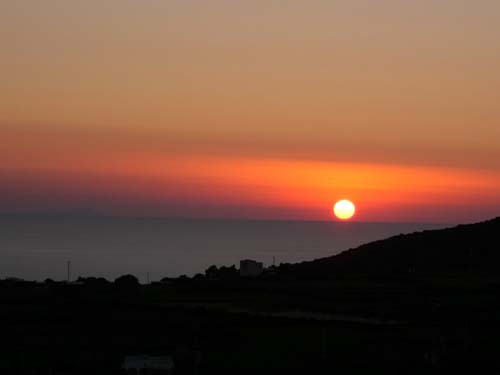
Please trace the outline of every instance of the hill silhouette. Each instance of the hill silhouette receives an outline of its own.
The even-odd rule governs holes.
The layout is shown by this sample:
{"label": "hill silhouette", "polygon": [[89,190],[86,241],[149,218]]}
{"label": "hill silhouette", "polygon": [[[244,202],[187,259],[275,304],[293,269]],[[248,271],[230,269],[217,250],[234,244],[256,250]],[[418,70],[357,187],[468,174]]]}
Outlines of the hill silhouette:
{"label": "hill silhouette", "polygon": [[349,374],[354,373],[387,374],[475,374],[479,367],[489,369],[491,373],[500,373],[497,344],[500,333],[500,277],[497,270],[500,263],[500,217],[486,222],[446,229],[401,235],[363,245],[334,256],[309,262],[272,267],[260,277],[252,278],[239,277],[235,267],[209,267],[206,276],[167,278],[160,282],[143,285],[132,275],[124,275],[112,283],[97,277],[81,277],[74,283],[48,281],[41,283],[12,279],[0,280],[0,326],[3,340],[0,346],[0,374],[39,375],[126,374],[121,367],[126,357],[141,354],[171,357],[175,365],[173,374],[267,374],[286,373]]}
{"label": "hill silhouette", "polygon": [[450,228],[435,230],[431,230],[396,236],[362,245],[333,256],[286,266],[286,274],[303,279],[329,279],[351,277],[415,278],[422,277],[497,277],[500,264],[500,216],[494,219],[474,224],[460,225]]}

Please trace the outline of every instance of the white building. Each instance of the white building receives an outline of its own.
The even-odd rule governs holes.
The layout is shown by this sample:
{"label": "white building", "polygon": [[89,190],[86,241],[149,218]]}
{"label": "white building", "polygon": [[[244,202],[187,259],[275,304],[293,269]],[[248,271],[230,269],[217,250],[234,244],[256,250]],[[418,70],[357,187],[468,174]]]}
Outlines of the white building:
{"label": "white building", "polygon": [[245,259],[247,260],[241,260],[240,263],[240,268],[239,270],[240,276],[245,277],[251,277],[260,276],[263,272],[263,263],[252,260]]}
{"label": "white building", "polygon": [[158,370],[162,373],[168,374],[173,370],[174,366],[174,362],[170,356],[155,356],[142,355],[138,356],[129,356],[125,357],[124,362],[122,368],[128,371],[134,371],[135,374],[141,374],[147,369]]}

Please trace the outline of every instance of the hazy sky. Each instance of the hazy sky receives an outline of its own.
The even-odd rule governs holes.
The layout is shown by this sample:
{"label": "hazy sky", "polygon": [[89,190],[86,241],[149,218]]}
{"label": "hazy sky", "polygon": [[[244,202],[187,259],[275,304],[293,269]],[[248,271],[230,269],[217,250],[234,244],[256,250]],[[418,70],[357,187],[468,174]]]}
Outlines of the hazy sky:
{"label": "hazy sky", "polygon": [[75,211],[123,214],[329,219],[332,202],[346,196],[358,204],[357,220],[468,221],[500,215],[500,1],[417,1],[360,0],[257,1],[132,0],[40,1],[1,1],[0,6],[0,212]]}

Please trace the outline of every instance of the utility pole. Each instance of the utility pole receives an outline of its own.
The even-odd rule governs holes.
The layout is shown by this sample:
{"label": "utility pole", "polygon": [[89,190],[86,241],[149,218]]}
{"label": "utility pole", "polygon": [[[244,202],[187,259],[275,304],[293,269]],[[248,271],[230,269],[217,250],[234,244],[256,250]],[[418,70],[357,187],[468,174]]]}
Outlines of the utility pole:
{"label": "utility pole", "polygon": [[147,272],[146,277],[147,285],[151,284],[150,283],[150,274],[151,273]]}
{"label": "utility pole", "polygon": [[71,264],[71,261],[67,261],[67,281],[69,284],[70,280]]}

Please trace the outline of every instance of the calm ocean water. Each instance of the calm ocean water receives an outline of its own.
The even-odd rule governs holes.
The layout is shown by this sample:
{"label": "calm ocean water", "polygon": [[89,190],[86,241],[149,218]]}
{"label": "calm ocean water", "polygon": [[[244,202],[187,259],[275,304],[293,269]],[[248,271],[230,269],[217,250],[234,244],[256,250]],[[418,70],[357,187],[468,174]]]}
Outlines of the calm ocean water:
{"label": "calm ocean water", "polygon": [[328,256],[364,243],[398,234],[427,229],[441,228],[445,225],[397,223],[355,223],[278,221],[223,220],[155,219],[106,218],[28,217],[0,217],[0,278],[18,277],[30,280],[43,280],[47,278],[61,280],[66,278],[66,262],[71,261],[73,279],[79,276],[102,276],[111,280],[122,274],[133,273],[143,281],[149,271],[151,280],[158,280],[166,276],[191,275],[203,271],[210,265],[238,265],[240,259],[249,258],[271,265],[274,255],[277,264],[284,262],[296,262]]}

